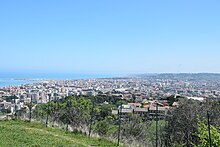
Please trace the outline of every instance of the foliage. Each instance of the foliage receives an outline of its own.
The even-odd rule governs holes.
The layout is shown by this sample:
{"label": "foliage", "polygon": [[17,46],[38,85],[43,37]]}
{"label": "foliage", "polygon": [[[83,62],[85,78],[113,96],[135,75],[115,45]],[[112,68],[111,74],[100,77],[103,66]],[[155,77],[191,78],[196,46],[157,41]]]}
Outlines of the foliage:
{"label": "foliage", "polygon": [[95,131],[101,136],[106,136],[109,130],[110,126],[110,124],[105,120],[101,120],[103,121],[98,121],[95,125]]}
{"label": "foliage", "polygon": [[102,104],[100,105],[96,105],[95,108],[95,113],[96,117],[95,120],[100,121],[98,120],[103,120],[107,117],[112,115],[111,112],[112,114],[112,109],[114,109],[114,106],[110,104]]}
{"label": "foliage", "polygon": [[165,128],[164,140],[166,145],[169,146],[174,146],[174,142],[176,144],[183,144],[186,146],[190,146],[193,144],[197,144],[198,140],[197,131],[197,115],[204,110],[201,109],[203,108],[201,104],[198,102],[191,100],[185,100],[185,99],[179,102],[179,107],[173,110],[171,115],[168,117],[167,118],[167,124]]}
{"label": "foliage", "polygon": [[115,96],[101,95],[98,95],[94,96],[90,97],[92,96],[82,96],[86,99],[93,99],[94,100],[96,104],[103,104],[104,102],[108,102],[109,104],[116,105],[117,102],[120,101],[120,97]]}
{"label": "foliage", "polygon": [[[198,120],[198,135],[200,139],[200,144],[196,147],[206,147],[210,145],[209,142],[209,136],[208,127],[204,120],[203,121],[199,119]],[[210,127],[211,139],[211,143],[213,147],[219,147],[220,145],[220,129],[211,125]]]}
{"label": "foliage", "polygon": [[[149,146],[155,146],[156,142],[155,144],[156,140],[156,122],[155,120],[151,122],[148,122],[146,132],[146,140]],[[166,121],[164,120],[159,120],[158,123],[158,145],[162,146],[164,143],[164,136],[163,136],[165,132],[164,133],[164,128],[166,124]]]}
{"label": "foliage", "polygon": [[11,113],[11,110],[9,109],[1,109],[1,112],[4,114]]}
{"label": "foliage", "polygon": [[6,100],[6,102],[12,102],[12,100],[17,99],[19,98],[16,96],[9,96],[2,98]]}
{"label": "foliage", "polygon": [[176,96],[172,95],[168,97],[167,96],[167,101],[170,107],[171,106],[173,106],[171,105],[175,102],[177,102],[181,99],[185,99],[185,97],[180,96]]}
{"label": "foliage", "polygon": [[197,118],[198,116],[204,118],[208,117],[207,116],[207,111],[211,112],[210,113],[210,121],[212,125],[212,127],[216,127],[219,123],[220,117],[219,119],[220,113],[220,102],[218,101],[208,101],[202,102],[191,100],[184,99],[180,99],[178,108],[176,108],[172,110],[170,115],[166,117],[167,124],[163,132],[164,132],[164,144],[167,146],[198,146],[202,143],[200,141],[201,133],[199,129],[198,125],[201,125],[198,120]]}
{"label": "foliage", "polygon": [[121,138],[129,144],[135,141],[141,144],[143,144],[143,142],[146,142],[146,133],[147,127],[145,122],[137,115],[131,115],[129,120],[126,121],[122,121],[121,128]]}

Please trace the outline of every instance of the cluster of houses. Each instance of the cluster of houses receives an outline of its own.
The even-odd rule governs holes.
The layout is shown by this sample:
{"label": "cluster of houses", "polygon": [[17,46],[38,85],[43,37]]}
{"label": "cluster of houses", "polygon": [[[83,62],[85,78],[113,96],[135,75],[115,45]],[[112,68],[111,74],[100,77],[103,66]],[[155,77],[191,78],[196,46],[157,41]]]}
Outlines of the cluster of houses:
{"label": "cluster of houses", "polygon": [[[152,101],[146,100],[144,100],[140,103],[133,103],[123,104],[117,108],[119,109],[117,110],[112,110],[112,114],[117,115],[121,114],[120,115],[121,119],[125,120],[129,120],[129,119],[131,115],[136,115],[143,118],[143,120],[151,120],[156,118],[157,117],[158,119],[162,119],[168,114],[171,109],[171,107],[166,102],[162,102],[155,100],[150,100]],[[177,107],[178,104],[175,102],[174,101],[172,108],[175,107]]]}
{"label": "cluster of houses", "polygon": [[15,114],[27,109],[27,104],[30,103],[31,100],[29,99],[23,100],[16,98],[18,99],[12,99],[10,102],[2,99],[0,97],[0,113],[3,115],[0,115],[0,120],[2,119],[9,118],[13,117]]}

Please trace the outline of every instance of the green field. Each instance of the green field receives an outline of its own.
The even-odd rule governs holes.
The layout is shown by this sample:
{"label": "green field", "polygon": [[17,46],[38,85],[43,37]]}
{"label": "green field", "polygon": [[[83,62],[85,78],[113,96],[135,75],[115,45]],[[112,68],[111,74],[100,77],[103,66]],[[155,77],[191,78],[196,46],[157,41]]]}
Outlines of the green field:
{"label": "green field", "polygon": [[91,138],[86,137],[84,134],[74,133],[67,133],[64,131],[59,129],[53,128],[46,128],[40,124],[36,123],[30,123],[22,121],[16,120],[17,121],[12,120],[10,121],[0,121],[0,146],[9,147],[40,146],[59,146],[59,147],[63,146],[82,147],[94,146],[109,147],[113,147],[117,145],[109,141],[103,139]]}

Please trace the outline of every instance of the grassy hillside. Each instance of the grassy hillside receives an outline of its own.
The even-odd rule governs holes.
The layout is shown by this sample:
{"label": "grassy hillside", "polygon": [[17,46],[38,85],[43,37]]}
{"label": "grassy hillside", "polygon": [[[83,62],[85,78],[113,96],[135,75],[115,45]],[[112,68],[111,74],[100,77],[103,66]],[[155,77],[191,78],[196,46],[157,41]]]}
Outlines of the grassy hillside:
{"label": "grassy hillside", "polygon": [[106,140],[94,138],[89,138],[82,134],[72,133],[66,133],[65,131],[53,128],[46,128],[43,126],[39,124],[35,123],[31,123],[15,120],[17,121],[0,121],[0,146],[10,146],[10,147],[14,146],[18,147],[19,146],[60,146],[58,147],[65,146],[81,147],[96,146],[101,146],[105,147],[110,146],[108,147],[117,146],[114,144]]}

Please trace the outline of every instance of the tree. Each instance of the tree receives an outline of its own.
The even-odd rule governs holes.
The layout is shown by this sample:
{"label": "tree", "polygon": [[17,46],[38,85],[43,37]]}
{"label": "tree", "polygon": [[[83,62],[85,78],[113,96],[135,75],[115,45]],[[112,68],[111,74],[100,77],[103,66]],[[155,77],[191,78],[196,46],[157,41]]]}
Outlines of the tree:
{"label": "tree", "polygon": [[134,114],[130,116],[130,120],[126,121],[122,121],[121,134],[121,139],[125,141],[130,144],[130,143],[135,142],[137,142],[134,144],[141,144],[143,145],[146,141],[146,137],[147,129],[149,126],[150,125],[145,123],[142,118],[137,115]]}
{"label": "tree", "polygon": [[102,121],[98,121],[95,125],[95,131],[101,136],[106,136],[108,132],[109,128],[109,123],[107,121],[103,120]]}
{"label": "tree", "polygon": [[47,108],[47,104],[40,104],[36,105],[36,106],[34,110],[33,111],[33,115],[37,118],[35,119],[41,118],[39,119],[44,119],[44,116],[48,113]]}
{"label": "tree", "polygon": [[84,127],[84,126],[88,126],[90,117],[90,112],[92,107],[92,103],[91,100],[87,100],[83,97],[79,97],[71,96],[72,97],[67,97],[61,102],[60,107],[59,118],[61,121],[62,122],[68,126],[66,127],[67,129],[69,124],[70,125],[75,128]]}
{"label": "tree", "polygon": [[33,102],[32,104],[32,99],[31,102],[27,104],[27,106],[29,110],[29,122],[31,122],[32,116],[32,109],[34,106]]}
{"label": "tree", "polygon": [[18,97],[14,95],[15,96],[8,96],[4,98],[6,101],[7,102],[12,102],[12,100],[17,99],[18,99]]}
{"label": "tree", "polygon": [[179,144],[183,144],[183,145],[188,147],[198,143],[197,128],[197,115],[199,115],[199,113],[203,111],[203,105],[199,104],[201,103],[196,101],[184,99],[179,102],[180,103],[179,107],[174,109],[171,114],[166,118],[167,120],[167,124],[165,128],[165,132],[164,137],[166,138],[162,139],[165,141],[166,146],[173,146]]}
{"label": "tree", "polygon": [[104,120],[107,116],[111,116],[112,110],[114,107],[113,105],[109,104],[104,104],[96,106],[96,120]]}
{"label": "tree", "polygon": [[52,119],[53,123],[52,121],[52,126],[54,126],[55,120],[56,122],[59,116],[60,112],[61,111],[59,111],[61,107],[60,103],[57,101],[54,101],[50,102],[50,108],[49,106],[50,111],[50,115]]}
{"label": "tree", "polygon": [[210,113],[210,123],[213,127],[217,127],[219,125],[220,117],[219,119],[220,113],[220,102],[218,101],[210,101],[208,100],[203,102],[192,100],[184,99],[180,99],[178,108],[176,108],[172,110],[170,115],[168,115],[166,119],[167,123],[165,128],[163,132],[164,132],[163,136],[164,144],[166,144],[166,146],[176,146],[180,145],[189,147],[190,146],[196,146],[200,144],[199,130],[198,127],[199,123],[197,118],[198,116],[203,118],[208,116],[207,115],[207,111],[211,112]]}
{"label": "tree", "polygon": [[[198,119],[198,136],[200,140],[200,144],[195,147],[208,147],[210,145],[209,138],[208,128],[207,123],[205,123],[204,119],[200,119],[202,118]],[[220,129],[217,127],[215,127],[211,125],[211,143],[212,147],[219,147],[220,145]]]}
{"label": "tree", "polygon": [[136,101],[136,97],[133,93],[132,95],[132,102],[135,103]]}

